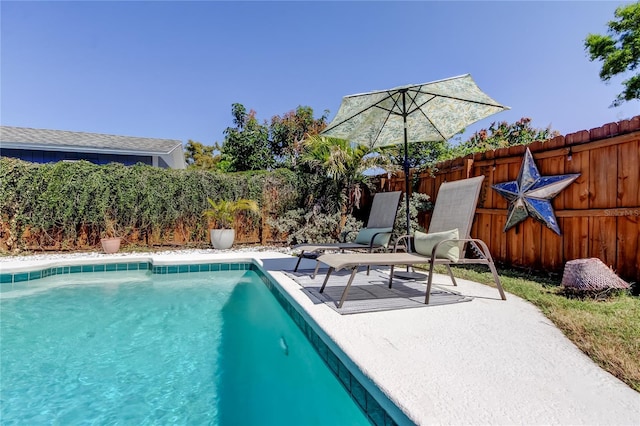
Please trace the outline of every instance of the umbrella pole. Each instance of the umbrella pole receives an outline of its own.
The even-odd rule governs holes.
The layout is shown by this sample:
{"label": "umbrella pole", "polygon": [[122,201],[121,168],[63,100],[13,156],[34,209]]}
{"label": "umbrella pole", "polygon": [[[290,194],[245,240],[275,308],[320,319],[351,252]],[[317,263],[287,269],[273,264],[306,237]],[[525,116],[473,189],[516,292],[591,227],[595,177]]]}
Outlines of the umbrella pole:
{"label": "umbrella pole", "polygon": [[408,149],[407,117],[406,104],[406,91],[402,91],[402,96],[403,118],[404,142],[404,163],[405,185],[405,194],[406,216],[407,235],[411,235],[410,212],[409,189],[410,191],[409,176]]}
{"label": "umbrella pole", "polygon": [[405,188],[405,193],[406,215],[407,235],[411,235],[410,212],[409,208],[410,208],[409,192],[410,188],[409,177],[408,149],[406,137],[406,133],[407,131],[405,126],[404,159]]}
{"label": "umbrella pole", "polygon": [[[409,190],[410,192],[409,174],[408,149],[407,118],[405,93],[407,91],[402,91],[403,111],[404,137],[404,162],[405,184],[405,195],[406,215],[407,235],[411,235],[410,212]],[[410,279],[418,281],[422,281],[426,280],[428,276],[419,272],[411,271],[411,267],[407,265],[407,271],[396,271],[392,276],[404,279]],[[411,247],[412,241],[410,237],[407,240],[406,252],[411,252],[412,248]]]}

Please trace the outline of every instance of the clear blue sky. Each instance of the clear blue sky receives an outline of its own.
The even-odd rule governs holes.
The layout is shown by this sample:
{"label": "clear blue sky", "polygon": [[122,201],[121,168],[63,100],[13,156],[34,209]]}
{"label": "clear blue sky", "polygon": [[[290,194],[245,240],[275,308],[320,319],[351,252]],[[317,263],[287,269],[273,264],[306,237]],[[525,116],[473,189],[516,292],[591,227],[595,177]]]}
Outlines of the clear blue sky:
{"label": "clear blue sky", "polygon": [[621,90],[621,77],[607,85],[599,80],[600,63],[589,62],[583,44],[587,33],[604,33],[616,7],[626,2],[180,2],[1,2],[0,122],[4,125],[89,132],[198,141],[207,145],[223,140],[223,129],[232,125],[231,104],[238,102],[255,111],[261,121],[305,105],[312,107],[318,117],[327,109],[332,119],[345,95],[434,80],[470,73],[483,91],[512,110],[486,118],[468,130],[488,127],[492,121],[515,121],[524,116],[532,118],[534,127],[551,127],[565,134],[640,114],[639,100],[614,109],[608,106]]}

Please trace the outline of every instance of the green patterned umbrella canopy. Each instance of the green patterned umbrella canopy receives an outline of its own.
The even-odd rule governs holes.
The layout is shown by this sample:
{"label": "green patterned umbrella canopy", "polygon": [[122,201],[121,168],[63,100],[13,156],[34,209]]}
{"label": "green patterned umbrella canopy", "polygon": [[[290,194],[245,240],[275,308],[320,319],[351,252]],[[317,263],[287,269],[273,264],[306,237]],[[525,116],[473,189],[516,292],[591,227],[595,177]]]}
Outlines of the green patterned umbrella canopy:
{"label": "green patterned umbrella canopy", "polygon": [[[447,140],[472,123],[509,108],[500,104],[479,89],[470,74],[422,84],[403,86],[387,90],[345,96],[336,116],[322,133],[326,135],[370,146],[383,146],[411,142]],[[404,131],[406,121],[406,136]]]}
{"label": "green patterned umbrella canopy", "polygon": [[[404,165],[406,194],[409,190],[409,170],[407,158],[407,143],[414,142],[447,140],[472,123],[509,108],[498,103],[482,91],[476,84],[470,74],[459,76],[422,84],[403,86],[387,90],[345,96],[335,117],[322,134],[373,147],[399,144],[404,143]],[[409,200],[406,196],[407,231],[410,235]]]}

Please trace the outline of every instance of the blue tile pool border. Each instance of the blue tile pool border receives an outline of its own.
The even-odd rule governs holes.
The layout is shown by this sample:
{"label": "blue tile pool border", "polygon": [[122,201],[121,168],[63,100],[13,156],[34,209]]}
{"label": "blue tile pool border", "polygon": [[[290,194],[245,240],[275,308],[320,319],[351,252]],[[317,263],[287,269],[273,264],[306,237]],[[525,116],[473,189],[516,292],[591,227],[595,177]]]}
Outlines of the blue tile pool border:
{"label": "blue tile pool border", "polygon": [[151,262],[138,262],[105,263],[97,264],[73,265],[55,266],[27,272],[5,273],[0,274],[0,284],[9,284],[35,280],[52,276],[68,274],[102,272],[145,270],[151,270]]}
{"label": "blue tile pool border", "polygon": [[255,266],[252,262],[222,263],[183,264],[175,265],[164,265],[156,266],[150,261],[142,262],[138,261],[136,262],[106,263],[95,264],[77,265],[55,266],[37,270],[26,272],[4,273],[0,274],[0,284],[9,284],[35,280],[57,275],[83,273],[148,270],[155,274],[176,274],[195,272],[206,272],[244,270],[252,270]]}
{"label": "blue tile pool border", "polygon": [[[41,279],[52,276],[68,274],[125,271],[148,271],[153,274],[182,274],[194,272],[209,272],[243,270],[250,270],[255,272],[312,345],[321,358],[343,386],[371,423],[376,426],[397,426],[396,422],[372,395],[358,380],[343,362],[323,340],[295,306],[290,302],[268,274],[259,266],[252,262],[220,263],[220,262],[192,264],[154,265],[152,261],[135,262],[105,263],[78,265],[55,266],[27,272],[5,273],[0,274],[0,284],[11,284]],[[404,418],[402,424],[409,420]]]}

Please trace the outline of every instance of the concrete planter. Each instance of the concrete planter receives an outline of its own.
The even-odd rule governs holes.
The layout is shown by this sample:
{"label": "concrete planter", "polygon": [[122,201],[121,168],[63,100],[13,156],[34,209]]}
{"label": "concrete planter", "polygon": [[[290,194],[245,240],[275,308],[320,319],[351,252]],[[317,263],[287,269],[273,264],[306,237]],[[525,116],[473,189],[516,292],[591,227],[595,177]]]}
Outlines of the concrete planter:
{"label": "concrete planter", "polygon": [[233,245],[235,237],[235,229],[211,229],[210,232],[211,243],[215,249],[229,249]]}
{"label": "concrete planter", "polygon": [[101,243],[104,253],[108,253],[109,254],[118,252],[120,247],[121,242],[121,238],[119,237],[115,237],[111,238],[103,238],[101,239]]}

